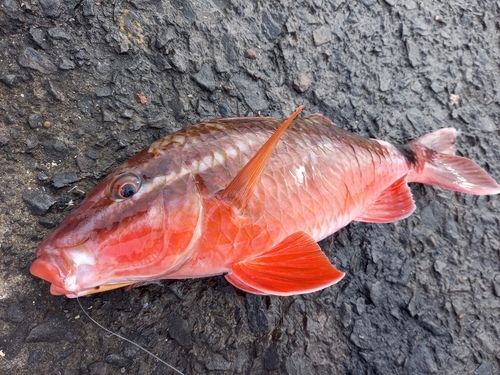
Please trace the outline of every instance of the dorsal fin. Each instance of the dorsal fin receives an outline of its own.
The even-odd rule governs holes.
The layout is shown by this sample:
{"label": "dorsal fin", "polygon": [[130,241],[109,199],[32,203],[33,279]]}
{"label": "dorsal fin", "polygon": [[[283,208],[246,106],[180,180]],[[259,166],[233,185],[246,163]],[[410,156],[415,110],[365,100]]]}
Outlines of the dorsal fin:
{"label": "dorsal fin", "polygon": [[241,209],[245,207],[250,199],[266,165],[268,162],[280,138],[286,129],[302,110],[305,105],[301,105],[290,117],[285,120],[275,132],[258,151],[252,158],[241,170],[220,194],[221,198],[232,202],[237,207]]}

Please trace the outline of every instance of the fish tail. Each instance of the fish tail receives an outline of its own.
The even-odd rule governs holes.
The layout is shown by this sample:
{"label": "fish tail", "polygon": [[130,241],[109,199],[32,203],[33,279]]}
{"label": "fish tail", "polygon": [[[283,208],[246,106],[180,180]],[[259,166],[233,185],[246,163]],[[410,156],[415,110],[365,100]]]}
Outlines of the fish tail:
{"label": "fish tail", "polygon": [[408,182],[417,182],[432,185],[449,190],[478,195],[488,195],[500,193],[500,185],[483,169],[471,160],[466,158],[455,155],[454,145],[457,137],[457,131],[453,128],[446,128],[430,133],[416,139],[400,149],[412,167],[408,175]]}

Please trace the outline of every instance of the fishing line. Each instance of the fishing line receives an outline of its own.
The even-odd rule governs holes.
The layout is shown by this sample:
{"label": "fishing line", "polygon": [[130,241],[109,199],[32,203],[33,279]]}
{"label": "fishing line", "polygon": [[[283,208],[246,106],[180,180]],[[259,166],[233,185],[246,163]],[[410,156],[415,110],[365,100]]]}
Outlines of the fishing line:
{"label": "fishing line", "polygon": [[105,331],[135,346],[148,354],[174,371],[181,375],[186,375],[183,373],[179,370],[166,362],[145,348],[138,344],[112,331],[103,326],[91,317],[84,309],[78,297],[76,299],[80,307],[83,312],[92,322]]}

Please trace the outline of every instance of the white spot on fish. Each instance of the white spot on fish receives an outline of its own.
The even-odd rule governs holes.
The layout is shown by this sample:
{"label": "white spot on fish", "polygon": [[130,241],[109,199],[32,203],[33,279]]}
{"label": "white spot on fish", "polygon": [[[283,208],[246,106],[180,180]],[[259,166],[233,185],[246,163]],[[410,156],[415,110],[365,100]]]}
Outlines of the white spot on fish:
{"label": "white spot on fish", "polygon": [[158,185],[166,185],[177,179],[186,172],[186,168],[182,168],[180,172],[174,171],[168,173],[165,177],[161,176],[156,177],[153,179],[153,183],[155,186]]}
{"label": "white spot on fish", "polygon": [[388,142],[374,139],[376,141],[381,145],[386,148],[386,150],[392,153],[393,154],[399,155],[400,153],[395,146]]}
{"label": "white spot on fish", "polygon": [[182,135],[174,135],[172,140],[174,141],[172,142],[176,142],[181,144],[181,145],[185,143],[186,141],[186,137]]}
{"label": "white spot on fish", "polygon": [[316,165],[319,161],[318,156],[314,151],[310,151],[309,155],[310,159],[312,165]]}
{"label": "white spot on fish", "polygon": [[242,141],[236,141],[236,146],[239,148],[240,152],[247,154],[251,152],[249,145],[246,143]]}
{"label": "white spot on fish", "polygon": [[210,156],[206,156],[202,159],[202,163],[206,165],[205,170],[213,167],[213,158]]}
{"label": "white spot on fish", "polygon": [[79,249],[75,249],[75,250],[70,252],[69,254],[72,260],[76,267],[77,267],[81,265],[95,265],[95,257],[83,250]]}
{"label": "white spot on fish", "polygon": [[165,150],[162,149],[162,144],[157,142],[156,142],[152,144],[148,150],[149,153],[153,153],[163,155],[165,155]]}
{"label": "white spot on fish", "polygon": [[210,123],[205,125],[207,125],[207,127],[209,127],[219,130],[223,130],[225,129],[225,125],[218,123]]}
{"label": "white spot on fish", "polygon": [[222,165],[224,164],[225,160],[224,156],[219,152],[215,151],[213,156],[214,156],[215,161],[219,164]]}
{"label": "white spot on fish", "polygon": [[191,164],[191,165],[194,170],[194,171],[199,172],[200,172],[199,170],[200,166],[200,162],[197,160],[193,160]]}
{"label": "white spot on fish", "polygon": [[231,146],[229,146],[231,147],[225,150],[227,155],[228,159],[234,159],[236,158],[238,154],[238,150]]}
{"label": "white spot on fish", "polygon": [[198,137],[192,137],[191,139],[187,139],[187,140],[183,145],[183,150],[189,150],[193,147],[195,147],[201,143],[201,139]]}
{"label": "white spot on fish", "polygon": [[64,287],[66,290],[67,291],[74,291],[77,289],[76,280],[76,275],[73,275],[66,277],[64,281]]}
{"label": "white spot on fish", "polygon": [[304,166],[299,166],[296,170],[294,175],[296,183],[300,185],[304,184],[305,181],[307,176],[306,175],[306,170]]}

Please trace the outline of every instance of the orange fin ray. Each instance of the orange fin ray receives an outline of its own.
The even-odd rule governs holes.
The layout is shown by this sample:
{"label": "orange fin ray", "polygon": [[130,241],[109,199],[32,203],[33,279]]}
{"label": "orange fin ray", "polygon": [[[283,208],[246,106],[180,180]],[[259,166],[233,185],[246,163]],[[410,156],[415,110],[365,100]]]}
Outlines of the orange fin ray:
{"label": "orange fin ray", "polygon": [[263,171],[269,160],[281,136],[288,127],[303,109],[305,105],[301,105],[291,116],[284,121],[276,131],[257,152],[253,157],[241,170],[220,194],[220,198],[230,201],[237,207],[241,209],[245,207],[253,194],[255,188],[259,181]]}
{"label": "orange fin ray", "polygon": [[415,206],[410,189],[407,184],[407,180],[406,176],[403,176],[385,190],[382,193],[362,215],[354,220],[359,221],[373,223],[389,223],[406,218],[415,210]]}
{"label": "orange fin ray", "polygon": [[235,286],[245,291],[257,294],[268,294],[285,296],[313,292],[339,282],[345,274],[334,267],[311,236],[303,232],[296,232],[286,238],[277,245],[257,256],[232,265],[231,272],[224,277]]}

